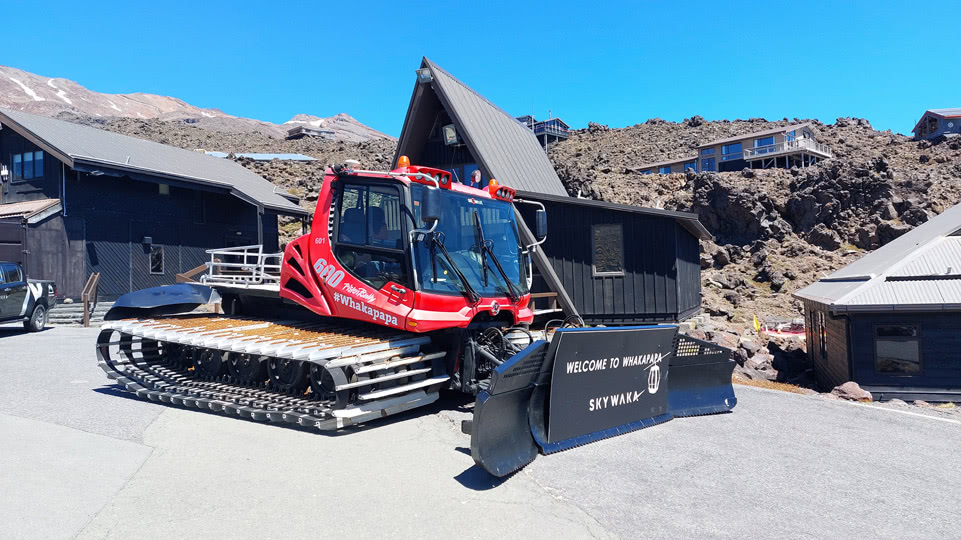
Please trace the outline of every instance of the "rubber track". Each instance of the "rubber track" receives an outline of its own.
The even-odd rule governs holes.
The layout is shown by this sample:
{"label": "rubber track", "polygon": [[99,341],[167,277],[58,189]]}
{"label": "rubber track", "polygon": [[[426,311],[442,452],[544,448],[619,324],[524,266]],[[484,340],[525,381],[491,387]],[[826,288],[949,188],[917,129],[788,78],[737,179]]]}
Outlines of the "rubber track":
{"label": "rubber track", "polygon": [[[280,393],[264,386],[244,386],[231,382],[197,379],[189,369],[162,365],[157,357],[134,346],[142,344],[142,338],[124,333],[114,328],[108,328],[99,335],[97,349],[99,365],[110,378],[141,398],[189,408],[194,408],[246,419],[315,428],[323,431],[339,429],[401,412],[431,403],[438,399],[437,389],[441,382],[426,388],[342,409],[334,409],[333,400],[325,401]],[[112,358],[110,346],[119,346],[119,358]]]}

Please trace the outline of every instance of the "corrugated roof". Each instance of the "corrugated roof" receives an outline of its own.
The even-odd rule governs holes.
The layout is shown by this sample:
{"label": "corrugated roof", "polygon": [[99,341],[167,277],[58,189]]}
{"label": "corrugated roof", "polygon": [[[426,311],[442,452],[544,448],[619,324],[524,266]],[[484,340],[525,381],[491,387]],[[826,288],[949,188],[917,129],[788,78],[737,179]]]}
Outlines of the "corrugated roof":
{"label": "corrugated roof", "polygon": [[[568,196],[543,148],[532,131],[509,114],[425,57],[420,67],[429,69],[432,76],[431,87],[454,122],[459,133],[482,169],[502,184],[518,190],[562,196]],[[398,153],[405,151],[403,147],[409,134],[402,133]],[[417,104],[412,102],[411,111],[416,110]],[[407,121],[404,130],[409,130]]]}
{"label": "corrugated roof", "polygon": [[961,292],[961,236],[949,236],[961,228],[961,203],[867,255],[817,282],[794,293],[794,296],[828,305],[835,311],[845,311],[854,306],[861,310],[870,309],[885,310],[914,308],[935,309],[961,309],[961,294],[955,296],[955,292]]}
{"label": "corrugated roof", "polygon": [[888,277],[957,276],[961,279],[961,236],[947,236],[935,240],[930,247],[899,268],[889,273]]}
{"label": "corrugated roof", "polygon": [[803,128],[811,125],[810,122],[803,123],[780,127],[726,138],[715,140],[701,145],[696,148],[702,148],[753,138],[782,133]]}
{"label": "corrugated roof", "polygon": [[961,108],[944,108],[940,109],[930,109],[926,111],[932,113],[937,114],[941,116],[948,117],[957,117],[961,116]]}
{"label": "corrugated roof", "polygon": [[0,218],[11,217],[28,217],[43,211],[51,207],[60,203],[60,199],[41,199],[39,200],[18,202],[12,203],[0,204]]}
{"label": "corrugated roof", "polygon": [[215,158],[205,154],[50,118],[7,109],[0,109],[0,122],[19,132],[71,167],[79,164],[162,177],[223,188],[243,199],[284,214],[304,215],[308,212],[276,192],[275,186],[257,174],[232,161]]}
{"label": "corrugated roof", "polygon": [[961,279],[937,279],[928,280],[883,281],[856,294],[845,300],[843,311],[867,307],[886,307],[891,310],[922,309],[943,309],[948,310],[961,309]]}
{"label": "corrugated roof", "polygon": [[553,196],[529,192],[517,191],[518,198],[557,202],[564,204],[570,204],[587,206],[654,216],[672,218],[680,224],[694,236],[702,240],[713,240],[713,236],[699,220],[697,214],[693,213],[643,207],[590,199],[584,199],[566,196]]}

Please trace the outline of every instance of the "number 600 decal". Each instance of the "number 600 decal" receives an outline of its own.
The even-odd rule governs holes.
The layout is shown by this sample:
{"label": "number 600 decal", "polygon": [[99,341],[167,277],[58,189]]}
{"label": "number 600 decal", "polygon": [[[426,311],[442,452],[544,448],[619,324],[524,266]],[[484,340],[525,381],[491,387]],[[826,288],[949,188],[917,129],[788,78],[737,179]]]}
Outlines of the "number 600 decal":
{"label": "number 600 decal", "polygon": [[340,284],[345,275],[342,270],[337,270],[333,265],[329,265],[324,259],[319,259],[315,262],[313,267],[320,281],[325,281],[329,286],[334,287]]}

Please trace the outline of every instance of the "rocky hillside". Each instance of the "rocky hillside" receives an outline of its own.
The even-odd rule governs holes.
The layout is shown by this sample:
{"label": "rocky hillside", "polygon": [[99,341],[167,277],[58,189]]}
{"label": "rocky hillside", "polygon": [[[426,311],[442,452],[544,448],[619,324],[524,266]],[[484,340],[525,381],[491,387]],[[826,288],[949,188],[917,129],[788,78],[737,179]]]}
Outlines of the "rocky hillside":
{"label": "rocky hillside", "polygon": [[[628,128],[612,129],[594,124],[548,149],[559,175],[571,194],[616,202],[696,212],[716,239],[703,244],[702,266],[706,311],[735,323],[758,318],[798,317],[801,311],[789,293],[862,256],[961,200],[961,141],[917,142],[888,131],[878,132],[864,119],[841,118],[831,125],[812,120],[821,140],[831,147],[836,157],[811,168],[788,170],[776,169],[720,173],[640,175],[637,168],[644,163],[692,155],[698,143],[796,122],[785,120],[771,122],[759,119],[711,122],[696,117],[677,124],[655,119]],[[297,152],[319,158],[311,163],[240,161],[246,166],[303,198],[303,206],[313,209],[325,165],[355,158],[368,168],[390,168],[395,142],[381,139],[360,142],[307,139],[285,141],[261,133],[216,131],[182,123],[140,119],[79,117],[63,113],[63,118],[184,148],[240,152]]]}
{"label": "rocky hillside", "polygon": [[55,116],[65,112],[95,118],[126,118],[160,120],[174,124],[186,123],[213,131],[233,133],[257,133],[276,138],[283,138],[293,124],[306,123],[335,131],[337,139],[358,142],[369,140],[393,138],[361,123],[349,115],[343,113],[327,118],[298,114],[283,125],[229,115],[220,110],[199,108],[173,97],[142,93],[120,94],[106,94],[92,91],[69,79],[45,77],[7,66],[0,66],[0,107],[10,108],[47,116]]}
{"label": "rocky hillside", "polygon": [[716,239],[703,245],[702,267],[706,310],[736,322],[765,317],[797,317],[801,310],[788,294],[893,239],[961,200],[961,141],[918,142],[889,131],[875,131],[865,119],[840,118],[832,125],[812,120],[821,141],[829,145],[836,157],[809,168],[788,170],[781,169],[699,174],[640,175],[641,164],[694,155],[697,144],[801,121],[771,121],[759,120],[707,122],[697,116],[676,124],[657,119],[618,130],[594,124],[574,134],[568,141],[550,147],[549,154],[570,193],[615,202],[696,212]]}

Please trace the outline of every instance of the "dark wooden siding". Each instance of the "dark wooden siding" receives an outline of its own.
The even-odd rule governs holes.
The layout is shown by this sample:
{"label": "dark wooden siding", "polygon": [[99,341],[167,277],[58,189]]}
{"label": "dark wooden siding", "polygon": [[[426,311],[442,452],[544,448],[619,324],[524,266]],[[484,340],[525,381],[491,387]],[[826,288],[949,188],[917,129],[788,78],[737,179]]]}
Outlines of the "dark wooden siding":
{"label": "dark wooden siding", "polygon": [[[933,313],[899,313],[895,314],[851,314],[852,340],[852,363],[854,380],[865,386],[901,386],[919,388],[938,388],[961,389],[961,315],[954,313],[943,314]],[[915,376],[902,376],[875,372],[874,327],[880,324],[895,324],[918,325],[920,329],[921,373]]]}
{"label": "dark wooden siding", "polygon": [[[0,203],[9,203],[59,197],[61,170],[61,162],[45,152],[43,169],[45,173],[41,176],[26,180],[11,180],[0,185]],[[12,176],[13,170],[12,155],[29,151],[37,151],[41,149],[15,132],[11,129],[0,129],[0,163],[6,164]]]}
{"label": "dark wooden siding", "polygon": [[[808,329],[808,355],[814,366],[817,381],[822,390],[829,390],[851,379],[849,366],[847,321],[842,318],[832,319],[824,306],[806,301],[805,305],[806,323]],[[824,345],[822,351],[822,320]]]}
{"label": "dark wooden siding", "polygon": [[[623,210],[578,204],[575,198],[569,202],[543,201],[548,213],[548,238],[543,248],[581,315],[590,323],[624,324],[648,322],[676,321],[696,313],[700,307],[699,240],[669,216],[661,217]],[[624,276],[593,276],[592,226],[600,224],[618,224],[622,225]],[[526,223],[533,224],[534,209],[529,205],[519,205]],[[539,281],[535,281],[534,291],[543,286]]]}
{"label": "dark wooden siding", "polygon": [[[157,184],[133,180],[125,177],[95,176],[80,174],[78,179],[69,179],[66,191],[68,216],[82,216],[86,225],[86,272],[101,272],[100,294],[110,298],[135,290],[173,283],[176,274],[194,268],[207,260],[206,249],[257,243],[257,213],[254,207],[229,194],[199,191],[171,185],[169,195],[161,195]],[[164,249],[164,273],[155,275],[149,272],[150,246],[143,241],[150,236],[153,245]],[[269,248],[276,248],[276,218],[264,215],[264,236]]]}

